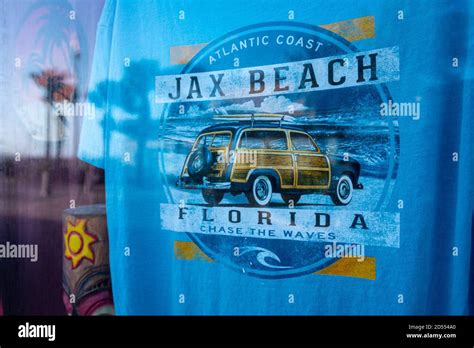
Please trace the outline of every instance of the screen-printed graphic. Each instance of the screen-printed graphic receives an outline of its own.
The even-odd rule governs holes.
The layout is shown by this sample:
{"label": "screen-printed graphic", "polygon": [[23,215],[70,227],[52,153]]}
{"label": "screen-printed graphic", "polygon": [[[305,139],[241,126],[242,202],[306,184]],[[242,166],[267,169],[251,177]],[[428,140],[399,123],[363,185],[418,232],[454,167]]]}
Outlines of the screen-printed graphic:
{"label": "screen-printed graphic", "polygon": [[[164,188],[168,202],[160,206],[162,229],[177,233],[186,233],[198,249],[201,259],[217,261],[245,274],[268,278],[280,278],[320,272],[336,265],[344,255],[336,250],[358,250],[362,247],[399,247],[399,214],[388,203],[396,176],[399,142],[397,124],[380,115],[380,104],[391,99],[387,84],[398,80],[400,75],[398,47],[386,47],[360,51],[346,39],[329,30],[294,22],[275,22],[255,25],[237,30],[201,47],[179,75],[156,76],[155,102],[163,105],[160,166],[167,184]],[[186,255],[181,241],[176,255]]]}

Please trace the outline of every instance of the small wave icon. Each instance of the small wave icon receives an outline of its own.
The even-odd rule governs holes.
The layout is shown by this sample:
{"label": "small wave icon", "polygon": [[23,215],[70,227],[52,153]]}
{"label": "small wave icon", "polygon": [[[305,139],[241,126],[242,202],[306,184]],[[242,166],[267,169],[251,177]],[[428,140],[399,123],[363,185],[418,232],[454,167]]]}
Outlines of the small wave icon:
{"label": "small wave icon", "polygon": [[293,268],[290,266],[282,266],[269,264],[266,260],[267,259],[271,259],[276,261],[281,264],[281,261],[279,257],[273,252],[267,249],[259,247],[245,247],[241,248],[240,256],[253,252],[257,252],[256,259],[259,264],[268,268],[277,269],[286,269]]}

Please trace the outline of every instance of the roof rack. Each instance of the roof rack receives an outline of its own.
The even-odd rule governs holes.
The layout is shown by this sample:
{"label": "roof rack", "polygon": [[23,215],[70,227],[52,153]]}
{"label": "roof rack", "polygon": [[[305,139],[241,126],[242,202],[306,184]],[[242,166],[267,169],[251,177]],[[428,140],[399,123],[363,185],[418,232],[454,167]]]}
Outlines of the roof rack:
{"label": "roof rack", "polygon": [[214,116],[213,119],[218,120],[225,120],[230,121],[228,120],[239,121],[250,121],[253,128],[255,122],[278,122],[280,128],[283,122],[293,123],[297,120],[293,117],[288,115],[281,114],[277,114],[251,113],[251,114],[217,115]]}

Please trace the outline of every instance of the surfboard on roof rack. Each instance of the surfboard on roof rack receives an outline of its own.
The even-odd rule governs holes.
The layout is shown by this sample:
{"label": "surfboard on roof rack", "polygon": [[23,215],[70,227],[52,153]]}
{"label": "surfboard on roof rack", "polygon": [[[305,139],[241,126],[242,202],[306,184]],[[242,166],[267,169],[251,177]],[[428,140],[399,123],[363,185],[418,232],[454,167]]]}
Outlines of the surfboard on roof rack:
{"label": "surfboard on roof rack", "polygon": [[215,120],[238,121],[246,121],[255,122],[262,121],[269,122],[288,123],[292,123],[296,122],[296,118],[291,116],[282,114],[261,113],[257,113],[253,114],[252,113],[248,114],[236,114],[228,115],[230,114],[222,115],[216,115],[212,118]]}

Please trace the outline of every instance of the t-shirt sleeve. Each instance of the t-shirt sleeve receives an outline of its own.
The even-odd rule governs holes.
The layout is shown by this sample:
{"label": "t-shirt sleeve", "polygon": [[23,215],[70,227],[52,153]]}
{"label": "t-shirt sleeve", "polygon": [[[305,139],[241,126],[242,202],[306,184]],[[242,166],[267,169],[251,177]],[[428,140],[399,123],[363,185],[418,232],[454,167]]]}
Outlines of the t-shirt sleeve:
{"label": "t-shirt sleeve", "polygon": [[115,0],[107,0],[104,6],[98,25],[96,37],[93,61],[88,89],[87,102],[93,104],[93,114],[83,118],[83,120],[78,151],[78,158],[100,168],[104,168],[107,151],[107,137],[106,128],[108,109],[108,97],[109,73],[111,49],[115,8]]}

